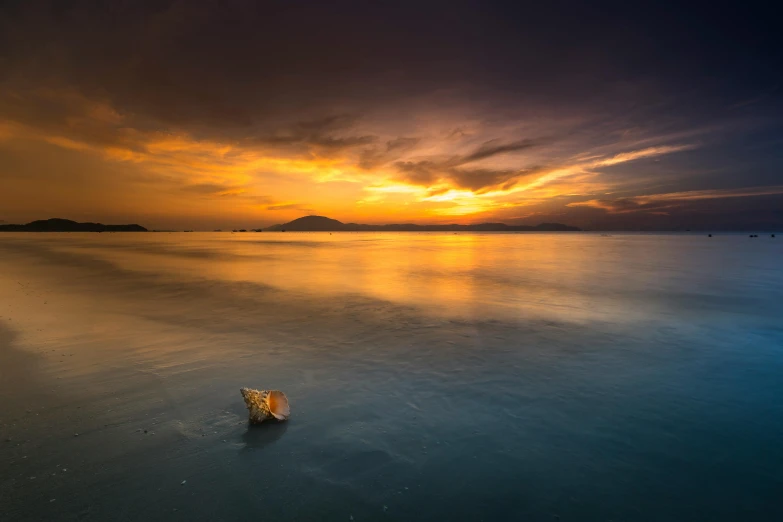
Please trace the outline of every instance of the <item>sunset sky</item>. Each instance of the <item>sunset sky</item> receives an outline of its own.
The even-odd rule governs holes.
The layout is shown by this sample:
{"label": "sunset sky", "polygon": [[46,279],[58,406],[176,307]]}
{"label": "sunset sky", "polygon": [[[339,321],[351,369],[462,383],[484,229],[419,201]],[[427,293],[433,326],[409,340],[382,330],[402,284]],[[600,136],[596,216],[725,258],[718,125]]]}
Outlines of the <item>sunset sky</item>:
{"label": "sunset sky", "polygon": [[729,7],[712,3],[688,9],[663,3],[509,2],[362,2],[278,0],[274,1],[105,2],[3,2],[0,14],[0,220],[11,223],[54,217],[109,223],[138,223],[151,228],[226,228],[268,226],[312,213],[360,223],[472,223],[494,221],[525,225],[551,221],[597,229],[734,228],[783,225],[783,49],[773,5],[761,9],[746,2]]}

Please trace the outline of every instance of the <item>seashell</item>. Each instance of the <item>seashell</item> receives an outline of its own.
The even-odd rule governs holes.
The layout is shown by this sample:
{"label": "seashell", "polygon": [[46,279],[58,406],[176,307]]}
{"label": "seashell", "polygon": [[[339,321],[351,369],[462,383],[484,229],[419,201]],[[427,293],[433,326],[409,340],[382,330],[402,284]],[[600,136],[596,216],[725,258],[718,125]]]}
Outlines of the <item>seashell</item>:
{"label": "seashell", "polygon": [[274,418],[280,421],[286,421],[290,415],[290,408],[288,400],[286,396],[283,392],[276,390],[257,390],[246,388],[241,388],[240,390],[249,413],[249,420],[251,424],[259,424],[270,418]]}

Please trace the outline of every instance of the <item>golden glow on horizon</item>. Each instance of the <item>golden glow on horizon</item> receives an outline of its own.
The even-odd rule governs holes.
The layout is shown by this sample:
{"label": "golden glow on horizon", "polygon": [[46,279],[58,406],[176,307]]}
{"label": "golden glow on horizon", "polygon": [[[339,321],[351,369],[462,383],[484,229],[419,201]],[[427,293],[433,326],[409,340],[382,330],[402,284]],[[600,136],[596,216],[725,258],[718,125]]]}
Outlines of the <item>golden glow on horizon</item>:
{"label": "golden glow on horizon", "polygon": [[[7,146],[17,143],[41,143],[101,159],[110,170],[112,165],[122,166],[126,173],[125,188],[118,199],[127,198],[120,206],[139,209],[154,202],[158,215],[196,215],[204,213],[280,223],[313,212],[348,221],[385,222],[391,219],[422,222],[443,222],[458,215],[463,223],[496,218],[498,212],[543,205],[559,199],[565,207],[590,207],[618,211],[601,200],[607,193],[618,190],[616,184],[604,180],[599,169],[692,149],[692,144],[657,145],[618,153],[598,153],[588,150],[566,156],[549,168],[525,167],[539,163],[536,152],[519,146],[520,152],[485,153],[498,143],[516,143],[513,137],[475,142],[461,147],[437,137],[446,134],[441,130],[403,142],[401,155],[384,159],[394,140],[390,140],[387,152],[374,145],[337,148],[315,145],[276,146],[262,140],[197,138],[185,132],[146,131],[131,125],[132,120],[104,102],[93,102],[71,92],[40,91],[37,96],[66,103],[77,114],[66,119],[65,125],[36,125],[22,121],[0,121],[0,141]],[[397,162],[407,162],[428,169],[420,176],[405,177]],[[636,197],[643,204],[644,198],[663,199],[665,195]],[[473,175],[485,178],[483,182],[470,181]],[[678,199],[702,197],[692,194]]]}

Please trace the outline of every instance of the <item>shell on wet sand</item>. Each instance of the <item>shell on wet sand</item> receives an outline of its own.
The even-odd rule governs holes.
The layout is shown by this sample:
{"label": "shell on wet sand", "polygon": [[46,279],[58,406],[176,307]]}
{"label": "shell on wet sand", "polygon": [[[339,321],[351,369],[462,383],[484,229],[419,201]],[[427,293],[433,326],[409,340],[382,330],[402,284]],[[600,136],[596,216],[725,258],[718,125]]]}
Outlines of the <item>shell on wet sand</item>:
{"label": "shell on wet sand", "polygon": [[258,424],[268,419],[274,418],[280,421],[286,421],[290,415],[290,406],[287,398],[285,394],[278,390],[258,390],[247,388],[241,388],[240,390],[249,413],[249,421],[253,424]]}

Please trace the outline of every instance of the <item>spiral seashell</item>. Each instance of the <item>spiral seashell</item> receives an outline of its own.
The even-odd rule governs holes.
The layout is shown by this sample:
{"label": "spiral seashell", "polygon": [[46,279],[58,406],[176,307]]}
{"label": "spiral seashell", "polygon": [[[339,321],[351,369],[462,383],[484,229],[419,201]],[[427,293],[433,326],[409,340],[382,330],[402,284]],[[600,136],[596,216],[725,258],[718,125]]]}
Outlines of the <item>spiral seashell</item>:
{"label": "spiral seashell", "polygon": [[287,397],[283,392],[276,390],[257,390],[246,388],[241,388],[240,390],[249,413],[249,420],[251,424],[259,424],[270,418],[274,418],[280,421],[286,421],[290,415],[290,406]]}

